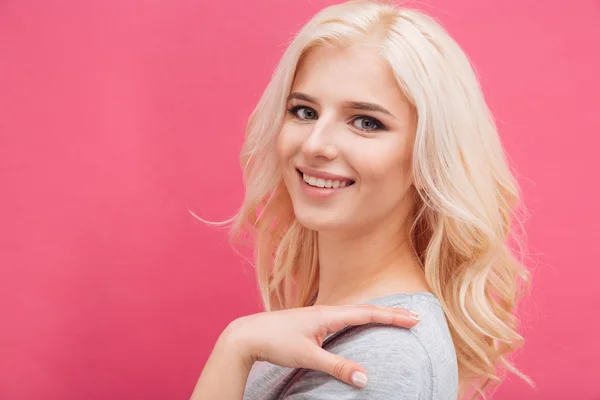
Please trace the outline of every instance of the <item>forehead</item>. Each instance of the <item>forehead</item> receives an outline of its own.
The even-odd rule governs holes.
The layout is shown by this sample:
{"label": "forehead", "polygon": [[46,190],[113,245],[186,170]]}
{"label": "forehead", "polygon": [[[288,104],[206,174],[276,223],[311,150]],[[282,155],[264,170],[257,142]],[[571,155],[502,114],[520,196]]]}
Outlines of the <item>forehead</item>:
{"label": "forehead", "polygon": [[299,63],[292,87],[292,92],[298,91],[311,95],[324,102],[359,101],[374,102],[390,108],[406,106],[407,101],[396,81],[391,69],[387,63],[379,54],[377,49],[372,46],[362,46],[342,49],[320,46],[310,50]]}

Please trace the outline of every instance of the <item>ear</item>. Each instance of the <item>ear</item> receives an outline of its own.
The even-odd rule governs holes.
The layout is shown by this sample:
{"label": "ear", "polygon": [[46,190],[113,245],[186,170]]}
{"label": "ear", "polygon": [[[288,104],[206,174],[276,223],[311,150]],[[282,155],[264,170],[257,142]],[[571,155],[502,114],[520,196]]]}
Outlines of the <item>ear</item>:
{"label": "ear", "polygon": [[413,197],[416,201],[417,200],[420,198],[420,192],[421,190],[414,181],[413,182],[410,187],[411,193],[412,191]]}
{"label": "ear", "polygon": [[414,173],[412,169],[412,165],[411,164],[411,169],[408,175],[408,179],[410,180],[411,189],[415,191],[415,192],[419,192],[421,189],[417,183]]}

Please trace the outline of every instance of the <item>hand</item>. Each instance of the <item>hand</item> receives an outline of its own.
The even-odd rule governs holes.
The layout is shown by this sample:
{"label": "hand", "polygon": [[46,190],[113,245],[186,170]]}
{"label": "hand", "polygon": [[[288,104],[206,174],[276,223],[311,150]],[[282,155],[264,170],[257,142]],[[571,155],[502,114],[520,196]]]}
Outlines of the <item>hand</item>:
{"label": "hand", "polygon": [[306,368],[327,373],[349,384],[362,387],[366,384],[366,370],[357,363],[322,349],[322,343],[327,335],[338,331],[347,326],[352,326],[375,323],[411,328],[418,322],[418,314],[401,308],[383,307],[371,305],[345,305],[343,306],[314,306],[255,314],[237,319],[230,324],[223,334],[228,344],[236,346],[250,365],[255,361],[266,361],[281,366],[295,368]]}

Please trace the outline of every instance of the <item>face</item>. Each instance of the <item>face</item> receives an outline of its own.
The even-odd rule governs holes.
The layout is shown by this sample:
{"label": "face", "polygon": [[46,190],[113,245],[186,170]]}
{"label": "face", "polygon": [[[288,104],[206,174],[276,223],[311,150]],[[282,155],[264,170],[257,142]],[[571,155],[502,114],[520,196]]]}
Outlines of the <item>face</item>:
{"label": "face", "polygon": [[408,194],[412,183],[410,168],[415,131],[414,112],[398,86],[389,67],[377,54],[376,50],[368,47],[341,49],[319,47],[311,49],[299,65],[287,104],[287,112],[278,139],[277,150],[285,184],[292,201],[295,215],[301,224],[318,232],[372,228],[376,229],[386,223],[402,223],[412,205],[412,197]]}

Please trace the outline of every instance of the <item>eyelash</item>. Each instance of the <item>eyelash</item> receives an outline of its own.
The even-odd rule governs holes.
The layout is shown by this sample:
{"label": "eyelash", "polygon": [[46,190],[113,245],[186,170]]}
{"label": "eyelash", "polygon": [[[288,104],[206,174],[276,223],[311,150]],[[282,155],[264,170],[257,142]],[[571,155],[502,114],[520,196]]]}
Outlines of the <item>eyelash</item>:
{"label": "eyelash", "polygon": [[[366,132],[372,132],[382,130],[386,130],[386,127],[378,120],[372,117],[364,115],[359,115],[354,118],[353,121],[359,118],[367,119],[373,122],[377,126],[373,129],[368,129],[356,128]],[[305,106],[299,106],[301,105],[286,109],[293,117],[302,121],[308,121],[305,119],[303,119],[297,116],[297,111],[301,109],[306,109],[310,110],[316,114],[317,114],[315,110],[309,107]]]}

